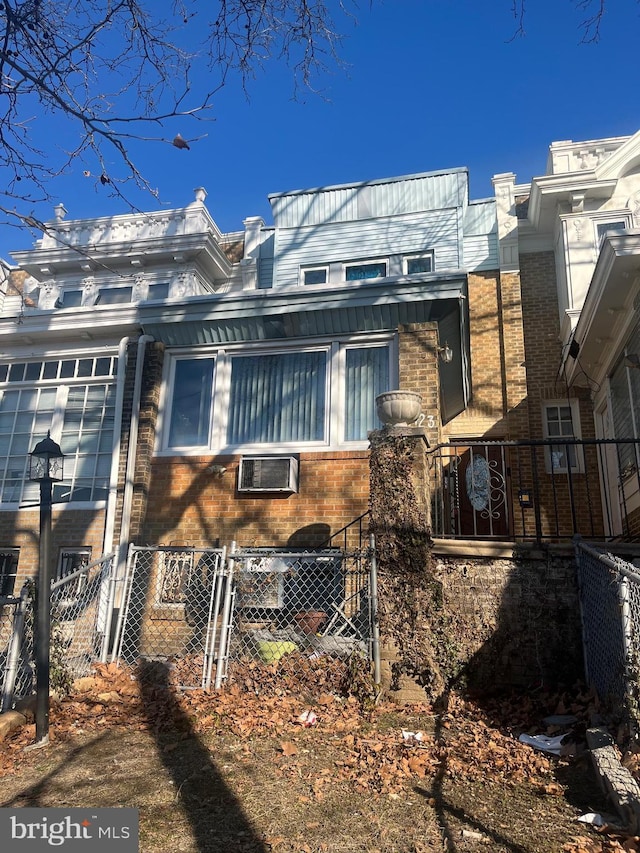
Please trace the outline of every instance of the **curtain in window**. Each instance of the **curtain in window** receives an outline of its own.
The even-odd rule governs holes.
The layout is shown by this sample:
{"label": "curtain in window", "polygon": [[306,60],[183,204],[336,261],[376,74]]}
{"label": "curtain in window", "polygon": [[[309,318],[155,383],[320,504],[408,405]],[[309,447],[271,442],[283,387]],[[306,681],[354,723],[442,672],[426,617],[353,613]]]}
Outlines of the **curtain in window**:
{"label": "curtain in window", "polygon": [[230,400],[227,439],[229,444],[319,441],[324,440],[326,355],[324,351],[273,354],[256,356],[237,356],[232,358]]}
{"label": "curtain in window", "polygon": [[368,431],[378,428],[380,425],[376,415],[375,396],[389,389],[389,352],[387,346],[370,348],[351,348],[346,350],[345,409],[345,440],[350,441],[366,439]]}
{"label": "curtain in window", "polygon": [[205,359],[181,359],[176,362],[173,389],[169,438],[169,447],[205,446],[209,440],[214,359]]}

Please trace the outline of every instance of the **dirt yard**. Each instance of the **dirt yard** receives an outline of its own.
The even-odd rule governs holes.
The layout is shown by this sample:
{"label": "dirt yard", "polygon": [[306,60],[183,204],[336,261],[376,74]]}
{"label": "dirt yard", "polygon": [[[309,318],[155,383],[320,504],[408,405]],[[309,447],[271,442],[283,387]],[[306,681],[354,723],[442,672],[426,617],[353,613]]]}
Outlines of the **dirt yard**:
{"label": "dirt yard", "polygon": [[[77,682],[72,696],[52,706],[50,746],[25,752],[23,747],[34,740],[34,725],[26,725],[3,743],[0,755],[0,806],[128,806],[140,809],[140,853],[414,853],[438,851],[510,853],[594,853],[640,849],[636,840],[609,832],[600,835],[576,820],[581,813],[606,810],[579,737],[593,708],[593,698],[576,690],[562,695],[506,698],[480,703],[451,694],[436,709],[424,704],[407,708],[372,703],[362,681],[337,664],[291,659],[274,666],[248,666],[230,687],[218,693],[175,692],[167,675],[159,670],[139,674],[100,666],[95,676]],[[519,733],[555,733],[542,727],[541,718],[550,713],[573,713],[578,719],[568,757],[548,757],[517,741]]]}

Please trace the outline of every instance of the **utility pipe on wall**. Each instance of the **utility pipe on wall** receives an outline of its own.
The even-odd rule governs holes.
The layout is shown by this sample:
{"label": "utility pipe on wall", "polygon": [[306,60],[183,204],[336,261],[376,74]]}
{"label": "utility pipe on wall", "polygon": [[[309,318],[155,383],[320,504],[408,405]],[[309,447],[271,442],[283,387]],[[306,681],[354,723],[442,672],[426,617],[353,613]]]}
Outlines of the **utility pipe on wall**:
{"label": "utility pipe on wall", "polygon": [[[145,350],[147,343],[153,342],[154,338],[149,335],[141,335],[138,339],[128,449],[125,470],[125,479],[119,543],[114,559],[116,568],[113,569],[107,596],[106,621],[100,658],[102,662],[107,662],[111,635],[111,629],[114,611],[117,602],[118,586],[125,577],[128,542],[130,531],[130,518],[133,494],[141,393]],[[112,482],[117,481],[121,443],[124,388],[126,377],[126,369],[120,370],[121,364],[125,365],[129,338],[123,338],[120,343],[118,370],[116,408],[116,415],[118,426],[118,435],[114,442],[114,453],[112,465]],[[105,526],[105,546],[110,540],[113,545],[117,491],[113,492],[113,506],[108,508]],[[118,407],[120,415],[117,419]],[[110,502],[112,494],[110,489]]]}

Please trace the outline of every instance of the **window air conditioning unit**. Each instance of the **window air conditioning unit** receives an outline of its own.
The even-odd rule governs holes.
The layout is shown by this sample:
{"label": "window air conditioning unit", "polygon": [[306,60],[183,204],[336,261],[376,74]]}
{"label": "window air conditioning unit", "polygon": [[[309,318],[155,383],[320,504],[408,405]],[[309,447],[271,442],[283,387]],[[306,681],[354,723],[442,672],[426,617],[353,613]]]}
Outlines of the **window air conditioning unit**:
{"label": "window air conditioning unit", "polygon": [[238,484],[238,492],[284,492],[293,493],[298,492],[298,472],[299,466],[298,459],[292,455],[284,457],[242,457],[239,467]]}

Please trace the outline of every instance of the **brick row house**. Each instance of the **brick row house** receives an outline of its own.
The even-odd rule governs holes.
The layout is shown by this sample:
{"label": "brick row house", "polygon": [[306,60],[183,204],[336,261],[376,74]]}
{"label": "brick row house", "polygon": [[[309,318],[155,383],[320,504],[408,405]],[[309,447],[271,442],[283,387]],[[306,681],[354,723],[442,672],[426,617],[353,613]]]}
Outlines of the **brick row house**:
{"label": "brick row house", "polygon": [[510,172],[494,177],[495,198],[470,200],[466,168],[270,195],[274,225],[249,216],[242,231],[222,234],[206,207],[203,188],[184,209],[81,220],[69,218],[62,204],[33,248],[12,253],[16,266],[4,283],[0,306],[0,537],[2,592],[37,570],[38,495],[27,476],[29,450],[49,431],[65,453],[65,480],[55,486],[52,541],[58,577],[102,553],[118,552],[121,572],[127,544],[315,546],[368,510],[368,432],[380,428],[374,398],[385,390],[398,388],[420,392],[433,475],[432,522],[436,536],[501,539],[555,537],[572,527],[595,536],[630,536],[640,527],[632,518],[638,497],[635,445],[572,444],[574,439],[635,438],[640,348],[638,255],[640,215],[640,133],[631,137],[551,145],[547,173],[524,186]]}

